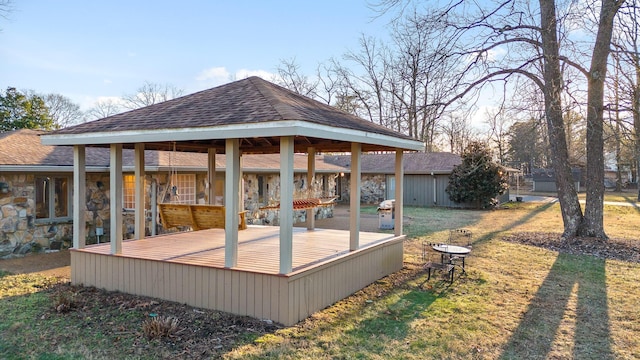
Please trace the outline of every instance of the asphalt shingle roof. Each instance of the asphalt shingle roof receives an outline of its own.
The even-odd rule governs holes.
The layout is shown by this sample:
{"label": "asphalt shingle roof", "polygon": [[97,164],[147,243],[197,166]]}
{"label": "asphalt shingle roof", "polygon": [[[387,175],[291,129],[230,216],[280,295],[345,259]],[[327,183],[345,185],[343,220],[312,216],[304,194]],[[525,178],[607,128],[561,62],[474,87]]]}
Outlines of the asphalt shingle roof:
{"label": "asphalt shingle roof", "polygon": [[[435,152],[427,153],[423,152],[407,153],[403,153],[404,172],[408,174],[427,174],[432,172],[437,173],[450,173],[455,166],[459,165],[462,161],[460,156],[452,153],[442,152]],[[395,154],[361,154],[361,173],[367,173],[392,174],[395,172]],[[340,155],[328,156],[325,156],[325,162],[349,168],[352,158],[348,155]]]}
{"label": "asphalt shingle roof", "polygon": [[86,123],[58,130],[56,134],[78,134],[92,132],[105,132],[208,127],[238,124],[251,124],[289,120],[299,120],[328,126],[369,132],[406,139],[412,138],[342,111],[336,108],[303,96],[254,76],[217,87],[142,108]]}

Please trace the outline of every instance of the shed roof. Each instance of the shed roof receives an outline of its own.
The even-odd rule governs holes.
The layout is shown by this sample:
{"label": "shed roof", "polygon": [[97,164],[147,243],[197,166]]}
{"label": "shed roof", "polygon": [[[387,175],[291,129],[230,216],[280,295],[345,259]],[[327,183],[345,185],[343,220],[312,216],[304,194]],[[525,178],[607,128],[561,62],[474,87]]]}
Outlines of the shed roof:
{"label": "shed roof", "polygon": [[[454,167],[460,164],[462,160],[460,156],[452,153],[442,152],[417,152],[413,153],[403,153],[404,172],[407,174],[447,174],[451,173]],[[361,173],[392,174],[395,172],[395,154],[387,153],[389,154],[362,154],[361,159]],[[336,155],[332,156],[326,155],[325,162],[349,168],[352,158],[348,155]]]}
{"label": "shed roof", "polygon": [[319,151],[350,151],[350,142],[362,143],[363,151],[404,149],[411,150],[423,150],[423,144],[405,135],[362,119],[333,107],[303,96],[257,77],[251,77],[164,102],[60,130],[43,137],[43,143],[50,145],[84,145],[106,146],[112,143],[123,143],[125,148],[132,148],[134,143],[146,143],[146,149],[169,150],[175,146],[179,151],[206,152],[208,148],[216,148],[221,154],[225,149],[225,138],[241,138],[240,149],[243,153],[278,153],[280,136],[294,136],[296,152],[305,152],[308,147],[313,146]]}

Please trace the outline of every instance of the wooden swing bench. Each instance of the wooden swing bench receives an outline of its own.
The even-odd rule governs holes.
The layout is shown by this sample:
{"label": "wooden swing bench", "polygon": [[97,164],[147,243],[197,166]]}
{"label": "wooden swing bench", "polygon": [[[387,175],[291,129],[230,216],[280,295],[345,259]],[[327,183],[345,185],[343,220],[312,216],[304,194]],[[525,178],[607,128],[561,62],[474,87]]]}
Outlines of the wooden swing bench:
{"label": "wooden swing bench", "polygon": [[[225,207],[220,205],[207,205],[199,204],[195,205],[187,204],[182,204],[162,203],[158,205],[162,225],[166,229],[182,226],[186,226],[190,227],[195,231],[207,229],[218,228],[225,229]],[[246,215],[246,210],[239,213],[239,230],[243,230],[247,228]]]}
{"label": "wooden swing bench", "polygon": [[[333,204],[336,197],[332,198],[313,198],[299,199],[293,200],[293,211],[312,209],[318,207],[325,206],[329,206]],[[274,209],[280,209],[280,204],[275,205],[262,207],[261,206],[260,210]]]}

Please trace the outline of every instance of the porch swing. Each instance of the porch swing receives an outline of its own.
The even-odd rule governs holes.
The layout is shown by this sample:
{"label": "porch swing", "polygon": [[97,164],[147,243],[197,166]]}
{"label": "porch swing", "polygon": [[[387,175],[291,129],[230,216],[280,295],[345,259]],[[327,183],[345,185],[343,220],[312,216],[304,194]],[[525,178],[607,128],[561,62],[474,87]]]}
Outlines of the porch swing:
{"label": "porch swing", "polygon": [[[194,231],[216,228],[225,229],[225,207],[221,205],[199,204],[190,204],[182,203],[177,182],[177,170],[173,164],[176,152],[176,145],[174,141],[173,146],[173,150],[170,155],[170,171],[168,183],[161,198],[162,202],[158,203],[158,208],[162,225],[166,229],[181,227],[189,227]],[[247,228],[245,212],[239,213],[239,230],[243,230]],[[169,202],[164,202],[169,191]]]}
{"label": "porch swing", "polygon": [[[312,195],[313,187],[309,187],[303,192],[294,192],[293,207],[293,211],[314,209],[318,207],[324,207],[329,206],[335,204],[335,200],[337,199],[337,196],[325,196],[317,197]],[[260,207],[260,210],[280,210],[280,203]]]}

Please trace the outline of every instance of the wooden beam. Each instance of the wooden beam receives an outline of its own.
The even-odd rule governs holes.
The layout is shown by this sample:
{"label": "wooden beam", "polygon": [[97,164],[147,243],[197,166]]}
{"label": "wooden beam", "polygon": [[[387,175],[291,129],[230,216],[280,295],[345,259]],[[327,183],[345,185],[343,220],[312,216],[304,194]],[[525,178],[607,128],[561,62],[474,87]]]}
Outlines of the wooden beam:
{"label": "wooden beam", "polygon": [[143,143],[136,143],[134,153],[135,190],[135,221],[134,237],[136,240],[145,238],[145,226],[146,222],[145,211],[145,194],[146,190],[145,185],[145,161],[144,152],[145,148]]}
{"label": "wooden beam", "polygon": [[110,208],[110,249],[112,255],[121,254],[122,250],[122,245],[123,235],[122,231],[123,227],[122,205],[123,185],[122,162],[122,144],[111,144],[110,147]]}
{"label": "wooden beam", "polygon": [[[309,196],[316,196],[312,194],[315,192],[314,184],[315,185],[315,147],[309,147],[307,151],[307,185]],[[310,230],[315,230],[315,208],[306,209],[307,229]]]}
{"label": "wooden beam", "polygon": [[395,209],[394,230],[394,234],[398,236],[402,235],[403,231],[403,186],[404,182],[403,177],[404,177],[403,162],[403,149],[396,149],[395,164]]}
{"label": "wooden beam", "polygon": [[361,143],[351,143],[351,160],[350,207],[350,250],[355,252],[359,247],[360,218],[361,176]]}
{"label": "wooden beam", "polygon": [[209,185],[208,192],[208,204],[216,204],[215,198],[216,196],[215,188],[216,178],[216,156],[217,152],[215,148],[208,148],[208,165],[207,180]]}
{"label": "wooden beam", "polygon": [[85,223],[86,203],[86,153],[84,145],[74,145],[74,178],[73,185],[74,189],[73,204],[73,248],[78,249],[83,249],[86,245],[86,227]]}
{"label": "wooden beam", "polygon": [[238,226],[239,222],[238,215],[239,176],[240,172],[240,160],[239,139],[227,139],[225,148],[226,156],[225,185],[225,193],[224,198],[225,208],[225,267],[230,268],[237,266],[238,256]]}
{"label": "wooden beam", "polygon": [[279,246],[280,250],[280,274],[286,274],[292,272],[292,260],[293,220],[293,200],[294,184],[293,180],[294,156],[294,140],[292,136],[280,137],[280,236],[280,242]]}

